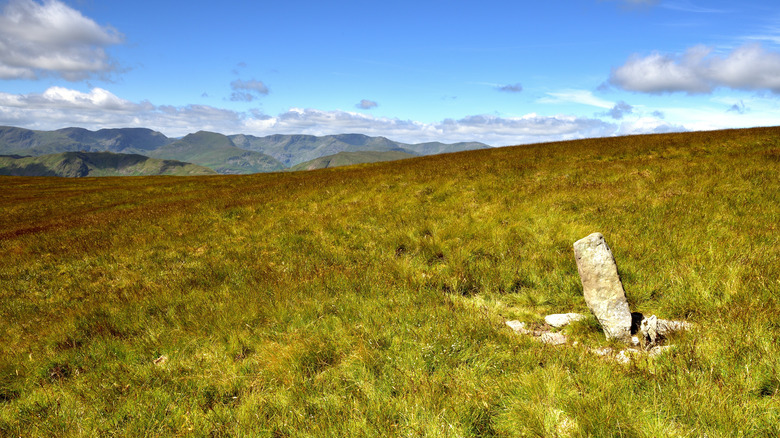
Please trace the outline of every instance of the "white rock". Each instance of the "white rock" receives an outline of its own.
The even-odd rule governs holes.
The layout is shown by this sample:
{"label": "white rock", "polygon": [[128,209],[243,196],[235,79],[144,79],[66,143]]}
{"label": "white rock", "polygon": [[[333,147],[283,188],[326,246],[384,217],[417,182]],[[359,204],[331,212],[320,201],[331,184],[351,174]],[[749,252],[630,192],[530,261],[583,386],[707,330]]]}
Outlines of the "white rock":
{"label": "white rock", "polygon": [[517,321],[518,320],[513,320],[511,321],[506,321],[506,325],[508,326],[516,332],[522,334],[528,334],[529,330],[526,329],[526,325],[525,322]]}
{"label": "white rock", "polygon": [[539,338],[541,342],[552,345],[556,345],[565,344],[567,341],[566,337],[560,333],[554,333],[548,332],[542,334]]}
{"label": "white rock", "polygon": [[626,364],[631,362],[632,358],[641,354],[641,350],[630,348],[621,351],[615,356],[615,360],[620,363]]}
{"label": "white rock", "polygon": [[572,322],[580,320],[586,318],[587,316],[582,314],[576,313],[567,313],[563,314],[554,314],[548,315],[544,318],[545,322],[549,325],[557,328],[565,326]]}

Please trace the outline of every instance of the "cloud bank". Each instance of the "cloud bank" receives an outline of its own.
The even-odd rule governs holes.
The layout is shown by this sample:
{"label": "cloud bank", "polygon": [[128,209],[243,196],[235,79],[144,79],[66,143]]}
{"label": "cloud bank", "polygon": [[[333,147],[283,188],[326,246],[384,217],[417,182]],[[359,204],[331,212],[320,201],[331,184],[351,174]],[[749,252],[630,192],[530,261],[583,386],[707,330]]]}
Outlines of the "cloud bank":
{"label": "cloud bank", "polygon": [[10,0],[0,15],[0,79],[37,79],[47,76],[58,76],[70,81],[75,81],[107,74],[118,69],[117,63],[107,55],[105,48],[123,42],[123,36],[116,30],[107,26],[101,26],[58,0],[47,0],[42,4],[32,0]]}
{"label": "cloud bank", "polygon": [[494,146],[498,146],[647,132],[665,132],[671,130],[685,130],[680,126],[673,126],[655,117],[617,124],[598,119],[565,115],[547,116],[529,114],[519,117],[501,117],[493,115],[474,115],[431,122],[398,119],[340,110],[329,111],[295,108],[274,116],[264,114],[258,111],[241,112],[204,105],[191,105],[181,106],[155,105],[147,101],[133,102],[121,98],[102,88],[94,88],[87,93],[62,87],[51,87],[42,93],[20,94],[0,93],[0,124],[45,130],[76,126],[94,130],[112,127],[145,127],[160,131],[169,136],[179,136],[200,130],[206,130],[230,134],[242,133],[260,136],[275,134],[301,134],[322,135],[346,133],[359,133],[412,143],[435,141],[445,142],[480,141]]}
{"label": "cloud bank", "polygon": [[612,70],[609,80],[610,84],[625,90],[654,94],[681,92],[692,94],[707,94],[718,88],[728,88],[738,90],[769,91],[775,94],[780,94],[780,53],[766,50],[760,44],[747,44],[735,49],[726,56],[715,54],[710,47],[698,46],[689,49],[681,55],[668,55],[656,53],[643,57],[634,54],[624,65]]}

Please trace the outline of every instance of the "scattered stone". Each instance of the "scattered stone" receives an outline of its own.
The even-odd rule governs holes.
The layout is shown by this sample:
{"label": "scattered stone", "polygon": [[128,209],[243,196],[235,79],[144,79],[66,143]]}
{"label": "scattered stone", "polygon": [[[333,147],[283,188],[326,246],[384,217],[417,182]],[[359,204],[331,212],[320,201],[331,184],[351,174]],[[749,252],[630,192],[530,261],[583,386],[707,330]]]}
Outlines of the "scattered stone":
{"label": "scattered stone", "polygon": [[528,334],[529,332],[530,331],[526,329],[526,323],[515,320],[511,320],[513,321],[506,321],[506,325],[516,332],[520,333],[521,334]]}
{"label": "scattered stone", "polygon": [[631,348],[627,348],[629,349],[622,350],[615,356],[615,360],[620,363],[626,364],[631,362],[631,360],[638,356],[642,355],[642,351],[637,349]]}
{"label": "scattered stone", "polygon": [[608,347],[602,347],[591,350],[589,350],[596,354],[600,356],[604,356],[612,354],[613,350],[612,348]]}
{"label": "scattered stone", "polygon": [[686,321],[668,320],[659,319],[653,315],[642,319],[639,329],[642,339],[648,348],[655,346],[670,334],[674,332],[685,330],[689,330],[694,326]]}
{"label": "scattered stone", "polygon": [[601,324],[607,339],[615,339],[627,342],[631,339],[631,314],[613,254],[601,233],[594,233],[574,243],[574,251],[586,303]]}
{"label": "scattered stone", "polygon": [[555,314],[547,315],[544,319],[547,324],[553,327],[559,328],[567,325],[575,321],[582,320],[588,316],[582,314],[576,313],[566,313],[564,314]]}
{"label": "scattered stone", "polygon": [[631,344],[635,346],[639,346],[640,344],[640,339],[636,336],[632,336],[631,340]]}
{"label": "scattered stone", "polygon": [[556,333],[548,332],[543,334],[538,338],[541,342],[552,345],[559,345],[567,343],[567,338],[561,333]]}

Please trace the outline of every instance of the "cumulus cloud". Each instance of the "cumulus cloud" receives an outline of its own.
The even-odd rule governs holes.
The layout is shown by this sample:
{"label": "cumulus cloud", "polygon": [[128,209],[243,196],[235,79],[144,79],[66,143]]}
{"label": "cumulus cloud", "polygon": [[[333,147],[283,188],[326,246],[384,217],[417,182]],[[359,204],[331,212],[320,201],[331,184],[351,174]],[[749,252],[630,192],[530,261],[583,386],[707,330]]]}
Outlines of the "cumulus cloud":
{"label": "cumulus cloud", "polygon": [[107,26],[101,26],[58,0],[47,0],[42,4],[32,0],[9,0],[0,15],[0,79],[37,79],[44,76],[58,76],[70,81],[76,81],[95,76],[105,75],[118,69],[117,63],[106,54],[106,47],[121,43],[124,37],[116,30]]}
{"label": "cumulus cloud", "polygon": [[517,84],[509,85],[505,85],[497,87],[498,90],[503,92],[516,93],[522,92],[523,88],[521,84],[519,83],[515,83]]}
{"label": "cumulus cloud", "polygon": [[449,142],[470,141],[479,141],[495,146],[613,135],[618,128],[614,125],[597,119],[583,118],[571,116],[541,116],[534,114],[518,117],[501,117],[490,115],[477,115],[456,119],[447,119],[437,122],[425,123],[417,121],[380,117],[343,111],[326,111],[294,108],[275,117],[268,117],[262,120],[247,120],[247,130],[265,135],[273,133],[322,135],[346,132],[354,132],[391,138],[395,140],[412,143],[431,141]]}
{"label": "cumulus cloud", "polygon": [[94,88],[86,92],[60,87],[51,87],[42,93],[22,94],[0,93],[0,124],[46,130],[77,126],[93,130],[115,127],[145,127],[160,131],[169,136],[181,136],[201,129],[229,134],[242,133],[260,136],[275,134],[302,134],[321,135],[345,133],[360,133],[373,136],[384,136],[394,140],[412,143],[431,141],[449,142],[478,141],[497,146],[616,135],[627,133],[658,132],[683,129],[652,117],[643,117],[619,125],[598,119],[565,115],[548,116],[529,114],[519,117],[501,117],[493,115],[473,115],[455,119],[427,122],[375,116],[365,113],[337,110],[327,111],[312,109],[293,108],[275,116],[264,114],[258,110],[240,112],[203,105],[174,106],[153,104],[147,101],[134,102],[123,99],[102,88]]}
{"label": "cumulus cloud", "polygon": [[0,125],[7,125],[46,130],[55,129],[70,126],[76,126],[94,130],[112,127],[147,127],[174,136],[182,135],[202,129],[235,132],[242,127],[243,116],[236,112],[203,105],[189,105],[177,107],[163,105],[156,106],[147,101],[133,102],[120,98],[103,88],[94,88],[87,93],[62,87],[51,87],[42,93],[20,94],[0,93]]}
{"label": "cumulus cloud", "polygon": [[230,98],[231,101],[240,101],[251,102],[256,98],[269,93],[269,90],[265,84],[261,81],[253,79],[246,81],[238,79],[231,82],[231,88],[233,91]]}
{"label": "cumulus cloud", "polygon": [[357,108],[362,109],[370,109],[374,108],[378,106],[378,103],[374,101],[363,99],[357,104],[356,105]]}
{"label": "cumulus cloud", "polygon": [[768,51],[758,44],[747,44],[735,49],[725,57],[714,53],[710,47],[698,46],[688,49],[683,55],[668,55],[656,53],[643,57],[634,54],[624,65],[612,70],[609,81],[613,85],[625,90],[656,94],[679,92],[694,94],[710,93],[715,89],[721,87],[742,90],[767,90],[780,95],[780,52]]}

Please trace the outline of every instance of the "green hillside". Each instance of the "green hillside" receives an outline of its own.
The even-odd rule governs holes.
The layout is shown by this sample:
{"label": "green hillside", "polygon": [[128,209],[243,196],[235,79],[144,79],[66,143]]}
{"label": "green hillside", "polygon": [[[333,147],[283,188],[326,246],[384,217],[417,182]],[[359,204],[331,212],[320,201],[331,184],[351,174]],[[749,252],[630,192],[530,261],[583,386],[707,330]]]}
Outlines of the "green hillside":
{"label": "green hillside", "polygon": [[46,155],[35,157],[9,156],[0,156],[0,175],[23,176],[48,176],[71,177],[106,176],[176,175],[204,175],[215,174],[213,170],[200,166],[178,161],[154,159],[135,154],[117,154],[109,152],[66,152],[62,153]]}
{"label": "green hillside", "polygon": [[290,167],[322,157],[334,155],[343,152],[361,152],[365,151],[388,152],[401,152],[420,155],[426,155],[489,148],[485,144],[474,142],[447,144],[435,142],[431,143],[410,144],[393,141],[383,137],[371,137],[360,134],[348,134],[321,136],[303,135],[274,135],[263,137],[242,134],[229,136],[238,147],[258,151],[272,156],[284,164]]}
{"label": "green hillside", "polygon": [[283,169],[283,165],[273,158],[262,153],[244,150],[236,147],[228,137],[221,134],[203,131],[190,134],[179,140],[150,152],[149,155],[156,158],[172,159],[194,163],[211,168],[221,174],[243,174],[263,172],[270,172]]}
{"label": "green hillside", "polygon": [[[171,178],[157,177],[80,179],[0,177],[0,436],[291,436],[704,437],[780,437],[780,431],[780,127],[583,140],[445,154],[376,164],[299,172]],[[641,355],[624,364],[594,353],[599,347],[623,348],[607,341],[593,316],[562,330],[571,341],[555,347],[515,333],[504,322],[517,319],[542,329],[547,313],[587,312],[571,244],[594,231],[603,233],[614,253],[631,310],[668,319],[682,318],[696,325],[695,330],[670,337],[671,349],[654,359]]]}
{"label": "green hillside", "polygon": [[142,153],[157,148],[172,141],[159,132],[141,128],[103,129],[96,131],[91,131],[81,128],[66,128],[54,131],[38,131],[14,127],[0,126],[0,154],[10,155],[14,154],[36,156],[75,151],[85,151],[92,152],[103,151],[127,153]]}
{"label": "green hillside", "polygon": [[289,168],[290,171],[311,170],[343,166],[357,164],[390,161],[398,160],[415,157],[416,155],[404,152],[396,151],[379,152],[373,151],[362,151],[360,152],[341,152],[334,155],[318,158],[307,162],[301,163]]}

